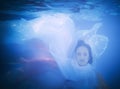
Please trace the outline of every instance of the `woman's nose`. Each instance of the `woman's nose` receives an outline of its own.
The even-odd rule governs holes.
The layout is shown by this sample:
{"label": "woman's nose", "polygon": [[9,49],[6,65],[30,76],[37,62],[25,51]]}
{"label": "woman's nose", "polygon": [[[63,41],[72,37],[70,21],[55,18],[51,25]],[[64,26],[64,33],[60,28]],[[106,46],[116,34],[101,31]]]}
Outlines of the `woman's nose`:
{"label": "woman's nose", "polygon": [[79,55],[80,58],[84,58],[86,56],[82,55]]}

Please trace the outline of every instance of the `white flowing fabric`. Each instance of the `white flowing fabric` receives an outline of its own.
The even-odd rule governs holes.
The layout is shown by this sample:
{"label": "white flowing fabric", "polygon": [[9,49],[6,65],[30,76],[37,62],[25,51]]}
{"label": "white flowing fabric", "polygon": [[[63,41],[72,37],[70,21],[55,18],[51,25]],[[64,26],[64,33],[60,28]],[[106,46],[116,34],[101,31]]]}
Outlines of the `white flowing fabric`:
{"label": "white flowing fabric", "polygon": [[[105,50],[107,46],[108,40],[108,38],[102,35],[98,35],[97,32],[99,28],[100,28],[102,24],[101,23],[97,23],[92,26],[91,29],[83,30],[85,29],[78,29],[75,27],[75,23],[72,17],[71,18],[71,14],[65,13],[42,13],[39,18],[36,18],[32,20],[28,21],[23,19],[19,21],[13,21],[7,22],[12,28],[15,33],[14,34],[12,40],[19,42],[23,42],[21,40],[24,40],[23,43],[24,41],[29,40],[35,38],[41,39],[42,41],[46,43],[49,48],[49,50],[52,55],[59,66],[59,69],[60,67],[62,73],[67,77],[68,77],[68,72],[70,69],[69,59],[71,59],[74,55],[74,49],[76,45],[78,40],[81,39],[91,46],[93,55],[93,62],[95,62],[96,57],[100,56]],[[21,37],[19,37],[15,36],[17,35]],[[6,22],[4,23],[5,25],[6,23]],[[37,49],[36,51],[38,51]],[[72,73],[72,70],[71,71]]]}

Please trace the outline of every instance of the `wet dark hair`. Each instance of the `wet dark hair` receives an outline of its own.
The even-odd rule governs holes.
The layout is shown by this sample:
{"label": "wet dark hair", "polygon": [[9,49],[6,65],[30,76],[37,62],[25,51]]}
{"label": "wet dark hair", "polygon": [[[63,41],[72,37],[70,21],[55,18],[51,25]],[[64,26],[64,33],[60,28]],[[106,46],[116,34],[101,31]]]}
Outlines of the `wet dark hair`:
{"label": "wet dark hair", "polygon": [[79,47],[82,46],[86,47],[88,49],[89,55],[89,59],[88,63],[92,64],[93,60],[92,54],[91,47],[82,40],[79,40],[75,48],[75,53]]}

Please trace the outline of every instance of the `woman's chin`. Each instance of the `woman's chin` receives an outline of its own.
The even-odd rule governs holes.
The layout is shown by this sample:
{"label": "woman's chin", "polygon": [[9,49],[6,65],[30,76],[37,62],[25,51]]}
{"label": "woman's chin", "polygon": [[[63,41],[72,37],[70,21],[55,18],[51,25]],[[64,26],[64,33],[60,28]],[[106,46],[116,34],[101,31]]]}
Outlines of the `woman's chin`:
{"label": "woman's chin", "polygon": [[79,63],[80,66],[86,66],[88,64],[86,63]]}

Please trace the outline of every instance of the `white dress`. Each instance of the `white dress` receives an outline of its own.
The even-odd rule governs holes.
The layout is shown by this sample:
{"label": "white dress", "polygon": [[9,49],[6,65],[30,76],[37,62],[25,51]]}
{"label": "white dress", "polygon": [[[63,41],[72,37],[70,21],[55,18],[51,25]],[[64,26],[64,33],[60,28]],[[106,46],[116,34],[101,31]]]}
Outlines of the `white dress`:
{"label": "white dress", "polygon": [[70,83],[72,84],[68,84],[73,88],[71,89],[96,89],[98,83],[96,73],[92,66],[89,64],[88,64],[85,66],[80,66],[76,61],[72,60],[71,65],[70,71],[71,69],[71,71],[69,75],[69,80],[73,81]]}

